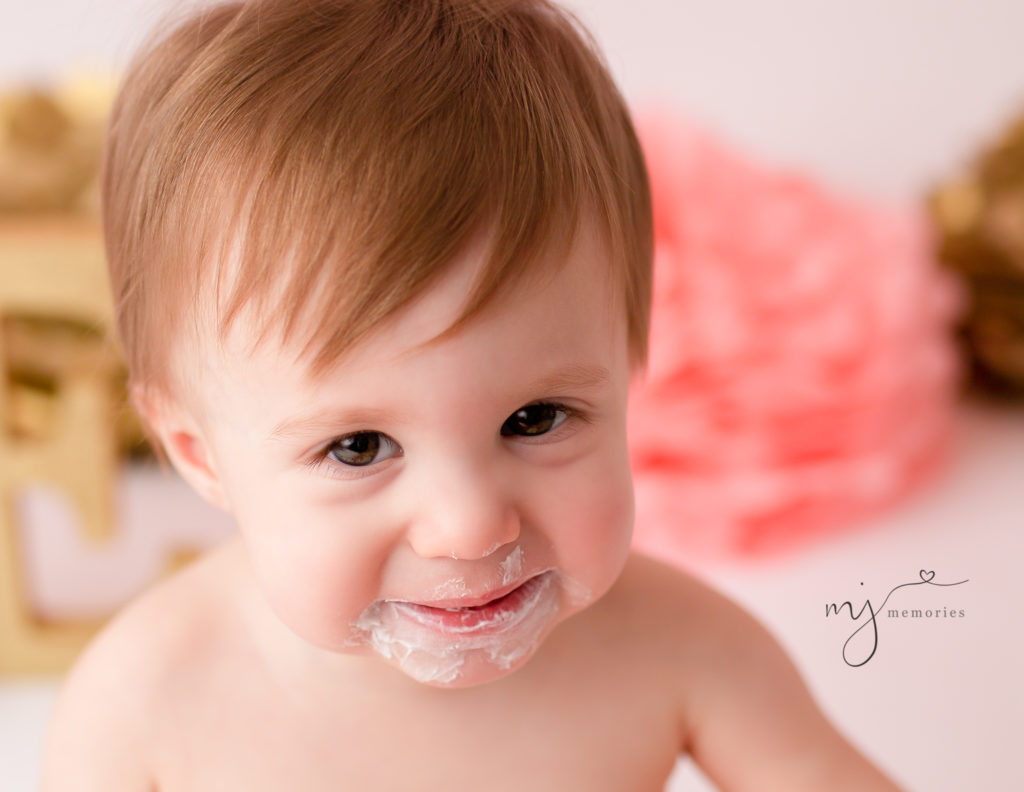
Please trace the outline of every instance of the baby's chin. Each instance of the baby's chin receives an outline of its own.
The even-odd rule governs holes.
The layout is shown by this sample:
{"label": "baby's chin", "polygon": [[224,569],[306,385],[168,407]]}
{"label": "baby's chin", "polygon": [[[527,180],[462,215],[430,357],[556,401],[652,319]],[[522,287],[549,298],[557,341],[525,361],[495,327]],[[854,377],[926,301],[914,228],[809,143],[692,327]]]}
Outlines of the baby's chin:
{"label": "baby's chin", "polygon": [[379,600],[363,614],[355,626],[361,641],[386,662],[417,682],[435,687],[448,688],[470,687],[495,681],[516,671],[531,659],[555,625],[579,608],[563,602],[564,582],[558,572],[550,571],[536,578],[517,606],[483,619],[474,614],[434,613],[432,609]]}
{"label": "baby's chin", "polygon": [[431,687],[448,689],[467,688],[484,685],[501,679],[510,675],[528,663],[537,651],[545,636],[542,636],[535,645],[512,659],[494,659],[484,650],[473,650],[465,653],[458,657],[456,662],[450,662],[446,659],[436,660],[420,658],[398,660],[394,658],[384,660],[396,669],[417,682]]}

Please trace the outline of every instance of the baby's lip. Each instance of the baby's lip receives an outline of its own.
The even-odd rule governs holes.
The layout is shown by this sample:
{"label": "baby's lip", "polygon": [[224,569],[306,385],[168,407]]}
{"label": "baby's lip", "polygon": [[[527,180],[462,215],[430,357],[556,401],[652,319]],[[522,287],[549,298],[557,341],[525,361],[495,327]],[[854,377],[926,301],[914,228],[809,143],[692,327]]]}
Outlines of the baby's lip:
{"label": "baby's lip", "polygon": [[544,573],[538,572],[531,575],[524,577],[517,582],[498,588],[477,596],[473,596],[428,600],[388,600],[392,602],[406,602],[411,604],[440,609],[459,609],[476,607],[487,604],[508,595],[523,585],[529,580]]}

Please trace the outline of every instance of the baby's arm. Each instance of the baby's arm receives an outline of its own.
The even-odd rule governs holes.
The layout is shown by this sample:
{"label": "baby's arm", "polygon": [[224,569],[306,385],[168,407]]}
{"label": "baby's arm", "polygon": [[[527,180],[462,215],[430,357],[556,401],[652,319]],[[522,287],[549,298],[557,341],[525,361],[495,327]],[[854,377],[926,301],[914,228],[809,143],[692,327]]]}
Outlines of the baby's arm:
{"label": "baby's arm", "polygon": [[85,651],[68,676],[60,693],[50,727],[43,770],[42,792],[152,792],[155,788],[146,769],[147,737],[154,713],[148,711],[145,679],[148,674],[137,643],[138,631],[129,621],[114,621]]}
{"label": "baby's arm", "polygon": [[776,640],[751,616],[723,596],[702,587],[695,617],[708,640],[695,663],[698,670],[685,684],[684,715],[690,742],[684,747],[721,791],[733,792],[900,792],[898,788],[844,739],[822,714],[796,669]]}

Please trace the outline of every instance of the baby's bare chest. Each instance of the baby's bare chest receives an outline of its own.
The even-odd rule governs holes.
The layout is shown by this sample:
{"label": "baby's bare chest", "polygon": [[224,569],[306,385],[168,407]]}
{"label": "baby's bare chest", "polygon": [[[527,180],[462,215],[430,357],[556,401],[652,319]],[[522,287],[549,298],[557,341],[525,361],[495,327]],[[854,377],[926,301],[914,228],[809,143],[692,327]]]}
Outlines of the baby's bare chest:
{"label": "baby's bare chest", "polygon": [[611,679],[599,673],[557,676],[554,684],[519,695],[475,697],[456,690],[448,707],[442,697],[430,699],[431,706],[408,706],[398,698],[355,697],[346,705],[318,708],[247,696],[220,696],[218,702],[194,701],[189,730],[177,729],[161,750],[158,784],[160,792],[244,789],[248,792],[372,790],[566,790],[662,790],[679,750],[679,733],[668,697],[651,690],[639,677]]}

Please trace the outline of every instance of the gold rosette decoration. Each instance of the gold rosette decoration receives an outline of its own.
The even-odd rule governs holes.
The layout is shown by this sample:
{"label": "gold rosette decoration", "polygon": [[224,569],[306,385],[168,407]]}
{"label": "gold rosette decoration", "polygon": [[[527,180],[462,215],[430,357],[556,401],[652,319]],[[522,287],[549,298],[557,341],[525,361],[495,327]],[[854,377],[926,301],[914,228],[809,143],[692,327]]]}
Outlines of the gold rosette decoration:
{"label": "gold rosette decoration", "polygon": [[930,198],[930,208],[939,232],[938,247],[940,259],[961,277],[967,287],[968,299],[958,332],[969,359],[974,386],[989,392],[1024,400],[1024,117],[1022,113],[1004,132],[1001,137],[980,153],[965,174],[939,187]]}

